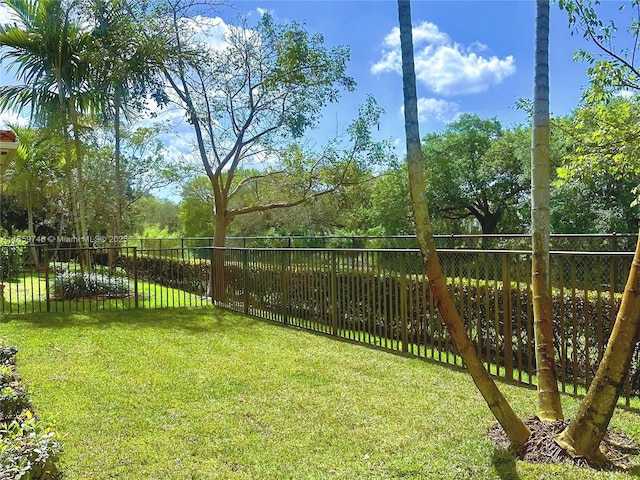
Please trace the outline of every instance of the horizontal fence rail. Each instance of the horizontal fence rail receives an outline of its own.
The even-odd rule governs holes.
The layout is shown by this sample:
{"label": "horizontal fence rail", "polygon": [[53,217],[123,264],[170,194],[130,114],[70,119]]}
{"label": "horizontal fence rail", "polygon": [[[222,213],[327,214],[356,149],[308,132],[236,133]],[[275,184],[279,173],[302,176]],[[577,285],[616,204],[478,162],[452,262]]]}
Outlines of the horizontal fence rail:
{"label": "horizontal fence rail", "polygon": [[[218,283],[218,305],[238,312],[383,348],[460,366],[462,361],[452,345],[422,272],[421,256],[418,250],[280,249],[257,249],[227,248],[218,250],[220,264],[215,270],[214,280]],[[535,355],[533,336],[530,251],[484,251],[455,249],[439,251],[450,291],[470,336],[491,374],[526,384],[535,384]],[[617,253],[586,253],[552,252],[550,265],[555,329],[555,347],[558,357],[558,376],[563,392],[577,393],[590,385],[603,353],[620,304],[621,294],[633,255]],[[626,382],[624,392],[628,402],[632,395],[640,395],[640,351],[635,352],[632,371]]]}
{"label": "horizontal fence rail", "polygon": [[[419,250],[377,249],[210,248],[197,246],[155,249],[131,247],[51,248],[41,245],[0,247],[0,313],[56,312],[204,306],[210,304],[212,294],[217,305],[233,311],[453,365],[461,365],[461,360],[450,341],[424,277]],[[441,249],[439,253],[450,290],[473,343],[492,374],[525,384],[535,384],[535,357],[533,340],[531,282],[531,253],[526,250]],[[616,252],[578,252],[560,251],[550,253],[550,269],[558,375],[563,392],[578,393],[592,382],[617,314],[633,254]],[[640,394],[640,351],[636,351],[624,391],[627,400]],[[209,285],[213,273],[211,292]]]}
{"label": "horizontal fence rail", "polygon": [[[237,248],[299,248],[410,249],[417,248],[416,235],[375,236],[355,235],[353,236],[268,236],[246,237],[227,237],[226,246]],[[550,241],[551,249],[560,251],[609,251],[634,252],[638,234],[613,233],[611,234],[551,234]],[[527,234],[462,234],[460,235],[435,235],[434,240],[438,249],[482,249],[527,250],[531,248],[531,236]],[[149,238],[121,237],[92,237],[93,245],[103,247],[126,245],[128,247],[135,247],[140,250],[184,249],[208,247],[213,246],[213,237]],[[54,236],[24,237],[32,243],[61,247],[77,247],[74,237]],[[111,240],[119,242],[114,244]]]}

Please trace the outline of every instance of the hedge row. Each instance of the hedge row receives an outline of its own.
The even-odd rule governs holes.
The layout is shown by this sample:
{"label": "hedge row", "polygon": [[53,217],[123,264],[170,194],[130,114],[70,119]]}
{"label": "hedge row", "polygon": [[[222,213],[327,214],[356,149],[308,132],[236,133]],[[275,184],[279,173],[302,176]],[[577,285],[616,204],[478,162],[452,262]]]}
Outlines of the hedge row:
{"label": "hedge row", "polygon": [[[409,276],[401,283],[400,277],[355,271],[333,274],[328,271],[316,271],[289,269],[284,279],[279,269],[251,266],[245,274],[241,265],[227,265],[225,270],[226,302],[230,305],[240,305],[248,298],[250,308],[313,321],[322,325],[331,325],[334,320],[334,305],[339,329],[356,331],[397,340],[401,339],[405,321],[408,343],[417,345],[448,346],[447,336],[424,279],[419,276]],[[503,364],[509,343],[514,366],[533,371],[535,367],[531,298],[530,291],[522,284],[520,288],[512,285],[507,298],[500,283],[472,281],[449,286],[468,331],[480,353],[488,361]],[[561,377],[567,383],[575,382],[582,385],[593,379],[620,305],[620,296],[612,298],[609,293],[581,293],[576,295],[555,294],[552,299],[555,329],[555,345],[558,358],[565,359],[558,365]],[[635,394],[640,394],[640,347],[634,356],[631,375],[631,388]],[[508,297],[512,338],[505,338],[505,318],[503,310]],[[403,315],[401,301],[403,286],[406,300],[406,316]],[[333,280],[335,298],[331,298]]]}
{"label": "hedge row", "polygon": [[133,279],[135,270],[138,279],[200,295],[206,295],[210,270],[210,263],[206,261],[189,262],[179,258],[158,257],[138,255],[134,261],[134,257],[130,255],[119,255],[116,261],[117,266],[127,271],[129,279]]}

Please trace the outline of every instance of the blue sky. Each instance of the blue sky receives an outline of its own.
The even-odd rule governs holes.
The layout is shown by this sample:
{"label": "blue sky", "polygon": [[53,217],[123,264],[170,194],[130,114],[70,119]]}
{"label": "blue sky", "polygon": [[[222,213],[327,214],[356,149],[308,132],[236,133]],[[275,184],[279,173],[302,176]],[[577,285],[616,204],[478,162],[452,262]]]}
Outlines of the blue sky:
{"label": "blue sky", "polygon": [[[535,1],[413,1],[412,8],[418,89],[421,108],[421,134],[441,129],[459,113],[472,112],[485,117],[497,116],[506,126],[527,121],[524,113],[513,108],[517,99],[532,97],[533,89]],[[403,144],[402,85],[398,68],[397,5],[395,1],[238,1],[233,8],[221,10],[219,15],[226,21],[231,21],[239,13],[253,13],[266,8],[280,21],[303,20],[310,32],[323,34],[328,45],[350,45],[352,55],[348,71],[358,82],[357,93],[344,93],[339,105],[328,107],[322,127],[328,128],[348,122],[367,94],[373,94],[387,112],[379,133]],[[587,84],[586,64],[573,62],[574,50],[589,46],[581,36],[571,36],[565,13],[552,4],[550,42],[551,112],[561,116],[576,107],[583,87]]]}
{"label": "blue sky", "polygon": [[[485,117],[498,117],[506,127],[525,122],[526,114],[515,109],[514,104],[520,98],[531,98],[533,93],[535,1],[531,0],[491,1],[450,1],[412,1],[416,64],[421,121],[421,134],[441,130],[460,113],[469,112]],[[295,20],[305,24],[309,33],[323,33],[327,46],[347,45],[352,50],[347,72],[358,82],[357,92],[344,92],[339,103],[326,108],[316,137],[320,139],[339,131],[352,120],[367,94],[372,94],[386,111],[377,136],[393,140],[400,155],[405,151],[402,110],[402,82],[399,70],[399,38],[397,28],[397,2],[390,0],[331,1],[303,0],[241,1],[212,13],[220,27],[235,21],[240,14],[257,20],[262,11],[268,10],[280,23]],[[572,61],[576,48],[588,48],[589,44],[579,35],[571,36],[566,15],[553,3],[551,9],[550,98],[552,115],[564,115],[577,106],[583,89],[587,83],[586,64]],[[176,154],[189,152],[191,145],[188,126],[183,121],[175,134],[166,136],[167,147]],[[3,68],[0,72],[0,83],[13,83],[13,76]],[[612,12],[622,2],[605,2],[605,8]],[[8,20],[6,12],[0,7],[0,24]],[[0,118],[0,127],[12,116],[4,113]]]}

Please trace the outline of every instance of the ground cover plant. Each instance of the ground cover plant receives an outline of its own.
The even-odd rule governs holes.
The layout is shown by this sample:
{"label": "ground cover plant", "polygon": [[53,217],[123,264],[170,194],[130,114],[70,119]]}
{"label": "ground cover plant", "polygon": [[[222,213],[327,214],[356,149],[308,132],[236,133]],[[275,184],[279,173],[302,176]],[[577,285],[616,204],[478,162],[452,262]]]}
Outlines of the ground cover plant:
{"label": "ground cover plant", "polygon": [[[57,430],[64,436],[65,452],[61,464],[68,478],[173,479],[245,478],[312,479],[328,478],[501,479],[577,478],[608,479],[630,478],[622,473],[583,471],[568,465],[528,464],[493,446],[487,432],[493,421],[468,375],[462,370],[394,355],[210,308],[193,310],[144,310],[4,316],[0,327],[3,335],[21,349],[19,367],[39,412],[57,421]],[[522,387],[501,386],[520,417],[530,416],[536,392]],[[640,441],[640,424],[637,411],[619,410],[611,426]],[[564,399],[568,417],[574,412],[578,401],[568,397]]]}
{"label": "ground cover plant", "polygon": [[15,364],[16,347],[6,347],[0,338],[0,480],[53,480],[61,478],[61,473],[58,469],[57,464],[61,450],[61,443],[59,437],[48,422],[40,420],[33,414],[33,407],[16,371]]}

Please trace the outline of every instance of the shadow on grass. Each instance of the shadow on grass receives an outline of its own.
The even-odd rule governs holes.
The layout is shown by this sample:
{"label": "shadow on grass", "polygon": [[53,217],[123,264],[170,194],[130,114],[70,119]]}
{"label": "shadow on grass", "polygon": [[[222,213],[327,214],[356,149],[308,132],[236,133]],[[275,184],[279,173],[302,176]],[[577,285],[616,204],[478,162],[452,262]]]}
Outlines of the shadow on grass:
{"label": "shadow on grass", "polygon": [[494,449],[491,461],[499,478],[503,480],[519,480],[520,477],[516,469],[516,457],[506,450],[498,449]]}
{"label": "shadow on grass", "polygon": [[192,333],[217,331],[239,327],[244,328],[263,323],[258,320],[214,307],[202,307],[190,309],[185,308],[165,309],[138,309],[115,311],[95,311],[56,313],[8,314],[0,317],[0,323],[12,323],[21,324],[33,328],[62,329],[85,328],[101,328],[115,324],[130,325],[142,328],[167,329],[183,329]]}

